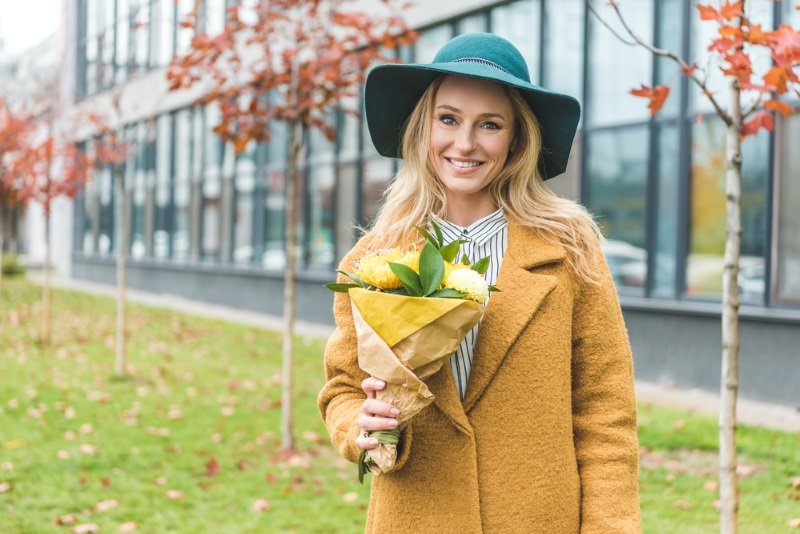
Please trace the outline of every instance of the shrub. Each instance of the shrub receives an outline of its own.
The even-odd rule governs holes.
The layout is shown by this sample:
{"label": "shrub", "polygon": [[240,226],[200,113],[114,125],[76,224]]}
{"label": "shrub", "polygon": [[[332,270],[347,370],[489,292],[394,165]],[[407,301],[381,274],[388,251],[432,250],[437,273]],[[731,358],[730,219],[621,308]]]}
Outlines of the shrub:
{"label": "shrub", "polygon": [[8,276],[16,276],[25,274],[25,267],[21,264],[17,255],[15,254],[2,254],[2,274]]}

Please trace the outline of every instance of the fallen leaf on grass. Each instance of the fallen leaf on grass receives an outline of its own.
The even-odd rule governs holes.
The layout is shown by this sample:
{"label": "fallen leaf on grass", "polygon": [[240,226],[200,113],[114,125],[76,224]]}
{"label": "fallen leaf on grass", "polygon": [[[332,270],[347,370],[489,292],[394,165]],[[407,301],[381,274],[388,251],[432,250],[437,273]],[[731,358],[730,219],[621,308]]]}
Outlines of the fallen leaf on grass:
{"label": "fallen leaf on grass", "polygon": [[156,485],[161,486],[165,486],[167,482],[167,479],[164,477],[158,477],[155,481]]}
{"label": "fallen leaf on grass", "polygon": [[184,499],[184,495],[181,491],[173,489],[169,489],[165,494],[165,496],[169,499],[177,501],[181,501]]}
{"label": "fallen leaf on grass", "polygon": [[720,510],[721,503],[719,499],[715,499],[710,503],[713,508],[718,511]]}
{"label": "fallen leaf on grass", "polygon": [[79,432],[82,434],[88,434],[92,432],[93,430],[93,426],[89,423],[83,423],[79,428]]}
{"label": "fallen leaf on grass", "polygon": [[206,476],[212,477],[217,475],[219,472],[220,466],[217,460],[213,457],[207,461],[205,465],[206,471]]}
{"label": "fallen leaf on grass", "polygon": [[73,534],[90,534],[94,533],[99,532],[100,529],[98,525],[93,523],[88,523],[84,524],[78,525],[72,530]]}
{"label": "fallen leaf on grass", "polygon": [[68,441],[72,441],[76,439],[77,437],[75,433],[71,431],[68,431],[64,433],[64,439]]}
{"label": "fallen leaf on grass", "polygon": [[57,457],[61,460],[67,460],[71,457],[70,456],[68,452],[64,450],[59,450],[57,453]]}
{"label": "fallen leaf on grass", "polygon": [[791,528],[800,528],[800,517],[796,518],[794,518],[788,521],[788,526]]}
{"label": "fallen leaf on grass", "polygon": [[800,476],[796,477],[793,477],[790,482],[791,483],[791,487],[796,490],[800,490]]}
{"label": "fallen leaf on grass", "polygon": [[118,527],[117,532],[121,534],[126,534],[134,532],[139,528],[135,522],[128,522],[122,524]]}
{"label": "fallen leaf on grass", "polygon": [[96,454],[97,450],[93,445],[89,444],[81,444],[79,448],[80,452],[83,454],[88,455],[92,455]]}
{"label": "fallen leaf on grass", "polygon": [[114,499],[110,499],[99,502],[95,506],[95,510],[99,512],[107,511],[118,507],[118,501]]}
{"label": "fallen leaf on grass", "polygon": [[713,480],[710,480],[705,482],[704,487],[705,490],[714,492],[718,490],[719,489],[719,485],[717,481]]}
{"label": "fallen leaf on grass", "polygon": [[0,482],[0,494],[5,493],[9,491],[13,488],[12,484],[8,482]]}
{"label": "fallen leaf on grass", "polygon": [[342,500],[347,503],[350,503],[356,501],[358,497],[357,493],[353,492],[348,492],[350,493],[347,493],[342,496]]}
{"label": "fallen leaf on grass", "polygon": [[265,511],[271,509],[271,504],[269,500],[263,499],[258,499],[251,505],[251,510],[256,513]]}
{"label": "fallen leaf on grass", "polygon": [[0,465],[0,469],[1,468],[5,471],[9,471],[13,470],[13,464],[10,462],[4,462],[4,463]]}
{"label": "fallen leaf on grass", "polygon": [[61,525],[68,525],[74,523],[77,519],[76,515],[70,514],[66,514],[62,516],[61,516],[56,519],[56,524]]}

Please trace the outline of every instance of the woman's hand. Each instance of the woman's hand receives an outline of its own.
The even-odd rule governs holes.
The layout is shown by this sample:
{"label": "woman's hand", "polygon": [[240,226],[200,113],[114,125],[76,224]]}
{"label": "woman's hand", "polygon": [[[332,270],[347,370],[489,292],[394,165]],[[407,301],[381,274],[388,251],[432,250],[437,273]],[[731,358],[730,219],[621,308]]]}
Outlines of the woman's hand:
{"label": "woman's hand", "polygon": [[378,439],[371,437],[366,437],[365,432],[379,430],[390,430],[396,428],[398,423],[397,418],[399,410],[391,405],[376,399],[376,392],[385,388],[385,382],[373,377],[369,377],[362,382],[361,386],[367,397],[361,407],[361,414],[358,420],[358,424],[362,431],[355,440],[356,444],[360,449],[369,450],[378,446]]}

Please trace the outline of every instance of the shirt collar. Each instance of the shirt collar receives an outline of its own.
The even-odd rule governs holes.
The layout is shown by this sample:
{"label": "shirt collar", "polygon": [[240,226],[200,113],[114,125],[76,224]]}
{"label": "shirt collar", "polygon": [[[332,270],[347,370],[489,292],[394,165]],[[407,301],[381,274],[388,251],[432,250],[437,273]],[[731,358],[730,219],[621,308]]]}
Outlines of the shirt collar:
{"label": "shirt collar", "polygon": [[498,210],[474,222],[467,226],[461,226],[449,221],[435,217],[436,222],[440,225],[446,242],[451,242],[457,239],[468,239],[478,246],[486,242],[499,232],[508,226],[508,222],[502,207]]}

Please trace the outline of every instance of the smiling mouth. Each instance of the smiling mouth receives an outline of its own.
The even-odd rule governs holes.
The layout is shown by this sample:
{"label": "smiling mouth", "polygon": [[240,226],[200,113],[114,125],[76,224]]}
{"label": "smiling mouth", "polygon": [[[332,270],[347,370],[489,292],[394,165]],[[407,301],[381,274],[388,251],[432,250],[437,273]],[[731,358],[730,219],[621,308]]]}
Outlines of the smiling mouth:
{"label": "smiling mouth", "polygon": [[471,161],[457,160],[450,158],[445,158],[448,162],[455,166],[459,168],[472,168],[477,167],[483,164],[483,162],[475,161]]}

